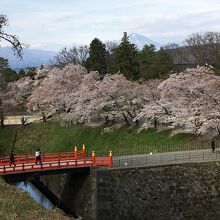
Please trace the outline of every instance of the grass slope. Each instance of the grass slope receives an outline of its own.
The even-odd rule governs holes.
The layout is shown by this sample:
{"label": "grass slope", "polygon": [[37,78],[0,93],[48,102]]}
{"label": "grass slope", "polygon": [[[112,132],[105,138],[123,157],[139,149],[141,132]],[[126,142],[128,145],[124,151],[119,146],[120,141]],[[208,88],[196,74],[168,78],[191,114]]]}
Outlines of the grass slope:
{"label": "grass slope", "polygon": [[32,220],[36,219],[47,220],[68,220],[72,219],[72,218],[65,216],[65,214],[61,211],[57,209],[55,209],[51,211],[44,208],[39,204],[37,203],[31,198],[30,197],[28,193],[22,190],[17,189],[15,186],[6,184],[3,179],[0,178],[0,219],[5,220],[17,219],[18,220]]}
{"label": "grass slope", "polygon": [[15,150],[16,154],[34,152],[36,147],[41,147],[42,152],[63,151],[72,151],[76,145],[81,147],[85,143],[90,154],[92,150],[96,150],[96,154],[107,154],[111,150],[113,151],[113,155],[117,155],[137,153],[160,152],[180,150],[186,150],[205,147],[198,142],[199,138],[193,135],[187,134],[178,134],[171,138],[169,131],[164,131],[158,132],[153,129],[146,131],[144,130],[138,133],[136,129],[131,130],[127,128],[121,128],[110,133],[103,134],[103,128],[92,128],[81,126],[62,126],[57,122],[51,121],[46,123],[41,122],[30,124],[23,129],[19,126],[9,126],[3,129],[0,129],[0,154],[8,153],[13,142],[17,131],[17,136],[15,144]]}

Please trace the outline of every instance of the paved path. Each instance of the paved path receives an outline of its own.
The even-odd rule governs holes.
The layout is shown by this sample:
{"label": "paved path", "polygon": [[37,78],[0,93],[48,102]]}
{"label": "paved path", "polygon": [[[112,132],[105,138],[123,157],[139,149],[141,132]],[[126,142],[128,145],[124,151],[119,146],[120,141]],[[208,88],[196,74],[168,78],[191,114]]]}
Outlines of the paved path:
{"label": "paved path", "polygon": [[135,155],[127,156],[113,157],[113,168],[127,168],[131,167],[150,166],[165,165],[174,164],[178,164],[192,162],[203,162],[216,161],[220,161],[220,149],[215,149],[217,150],[213,153],[210,149],[206,149],[204,150],[182,151],[171,152],[150,154]]}
{"label": "paved path", "polygon": [[26,124],[30,123],[34,121],[38,121],[42,119],[42,116],[40,115],[29,115],[25,116],[8,116],[5,118],[4,124],[7,125],[18,125],[22,124],[21,122],[21,118],[24,117],[26,120],[27,118],[27,120]]}

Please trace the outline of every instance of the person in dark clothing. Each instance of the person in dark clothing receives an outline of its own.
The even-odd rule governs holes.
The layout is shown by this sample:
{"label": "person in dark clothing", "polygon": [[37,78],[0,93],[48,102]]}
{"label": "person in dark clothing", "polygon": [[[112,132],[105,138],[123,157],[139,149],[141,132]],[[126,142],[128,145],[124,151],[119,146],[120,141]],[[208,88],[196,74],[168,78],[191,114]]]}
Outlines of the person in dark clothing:
{"label": "person in dark clothing", "polygon": [[213,138],[211,142],[212,153],[213,152],[214,154],[215,148],[215,138]]}
{"label": "person in dark clothing", "polygon": [[13,149],[10,153],[9,159],[10,161],[10,167],[13,163],[14,166],[16,166],[15,161],[15,155],[13,151]]}

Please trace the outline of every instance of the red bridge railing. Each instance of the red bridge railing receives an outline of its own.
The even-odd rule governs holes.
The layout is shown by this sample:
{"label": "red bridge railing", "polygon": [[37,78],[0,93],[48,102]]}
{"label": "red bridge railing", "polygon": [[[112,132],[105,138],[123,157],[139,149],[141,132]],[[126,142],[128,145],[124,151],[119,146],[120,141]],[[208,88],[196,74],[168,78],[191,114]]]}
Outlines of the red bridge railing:
{"label": "red bridge railing", "polygon": [[91,157],[89,157],[86,154],[85,144],[82,149],[78,151],[76,146],[73,152],[64,152],[48,153],[41,155],[41,162],[36,163],[35,155],[31,154],[15,156],[15,165],[11,164],[10,163],[9,157],[0,158],[0,175],[16,173],[28,172],[32,171],[43,170],[60,169],[69,168],[91,166],[91,167],[98,166],[112,166],[113,160],[111,150],[109,156],[95,156],[94,150]]}

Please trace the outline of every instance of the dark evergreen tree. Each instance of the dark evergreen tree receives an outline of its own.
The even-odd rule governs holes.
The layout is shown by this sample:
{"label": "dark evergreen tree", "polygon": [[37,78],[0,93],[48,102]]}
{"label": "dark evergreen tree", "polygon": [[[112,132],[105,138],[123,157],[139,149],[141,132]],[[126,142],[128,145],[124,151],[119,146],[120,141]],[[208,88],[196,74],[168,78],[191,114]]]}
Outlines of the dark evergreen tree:
{"label": "dark evergreen tree", "polygon": [[124,35],[119,46],[118,47],[115,52],[117,69],[123,74],[124,74],[126,78],[132,80],[136,80],[140,78],[139,66],[138,57],[138,50],[135,45],[129,42],[129,39],[126,32],[124,32]]}
{"label": "dark evergreen tree", "polygon": [[167,77],[169,72],[171,71],[173,67],[173,63],[172,60],[166,51],[162,48],[160,48],[160,50],[156,52],[156,58],[155,63],[157,64],[155,64],[157,68],[157,71],[161,79],[162,78]]}
{"label": "dark evergreen tree", "polygon": [[97,38],[96,38],[91,42],[89,50],[89,57],[88,57],[86,66],[89,71],[94,70],[94,71],[98,71],[101,77],[103,77],[107,72],[107,65],[106,58],[107,54],[105,44],[104,44]]}
{"label": "dark evergreen tree", "polygon": [[0,57],[0,70],[4,69],[9,68],[9,65],[8,60],[2,57]]}
{"label": "dark evergreen tree", "polygon": [[35,79],[34,78],[36,74],[36,67],[27,67],[26,70],[26,76],[32,77],[31,78],[31,79]]}
{"label": "dark evergreen tree", "polygon": [[154,45],[150,44],[151,45],[145,45],[142,50],[141,50],[139,55],[140,69],[140,77],[143,79],[148,79],[155,78],[157,77],[156,73],[157,74],[154,69],[154,64],[156,56],[156,52],[155,51],[156,49]]}
{"label": "dark evergreen tree", "polygon": [[220,55],[217,55],[216,58],[215,62],[211,65],[215,68],[214,69],[215,73],[219,75],[220,75]]}
{"label": "dark evergreen tree", "polygon": [[114,74],[118,72],[119,70],[117,63],[116,50],[118,49],[116,48],[111,51],[112,52],[107,51],[107,58],[106,56],[107,64],[107,70],[108,74]]}
{"label": "dark evergreen tree", "polygon": [[19,79],[25,77],[25,73],[24,69],[21,68],[18,73],[18,75]]}
{"label": "dark evergreen tree", "polygon": [[12,70],[9,66],[8,60],[4,58],[0,57],[0,79],[1,83],[0,84],[1,88],[0,89],[3,90],[5,89],[8,83],[14,81],[18,79],[18,75],[17,75],[16,71]]}
{"label": "dark evergreen tree", "polygon": [[145,45],[143,49],[141,50],[139,58],[140,66],[140,70],[141,78],[148,80],[148,79],[159,78],[166,76],[168,72],[172,69],[172,61],[168,54],[162,48],[158,51],[157,52],[155,46],[151,44],[152,45]]}

